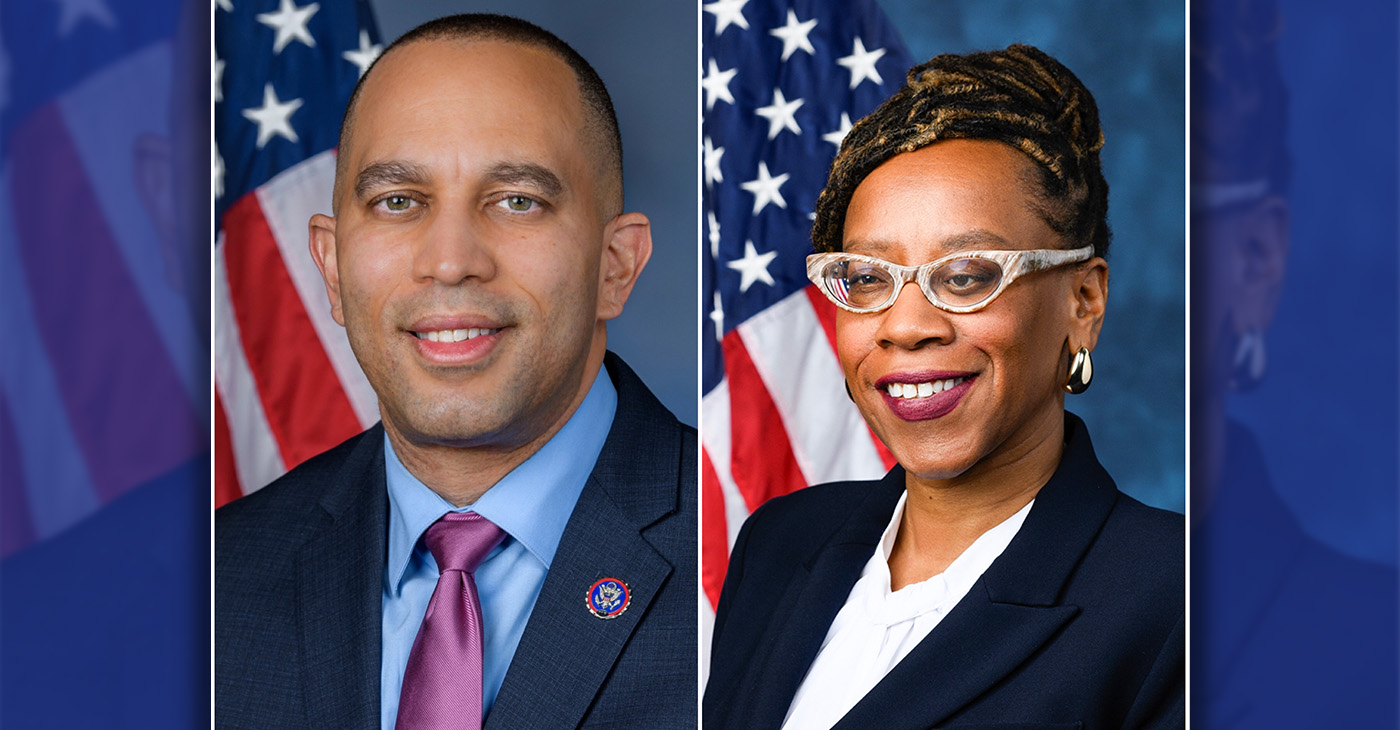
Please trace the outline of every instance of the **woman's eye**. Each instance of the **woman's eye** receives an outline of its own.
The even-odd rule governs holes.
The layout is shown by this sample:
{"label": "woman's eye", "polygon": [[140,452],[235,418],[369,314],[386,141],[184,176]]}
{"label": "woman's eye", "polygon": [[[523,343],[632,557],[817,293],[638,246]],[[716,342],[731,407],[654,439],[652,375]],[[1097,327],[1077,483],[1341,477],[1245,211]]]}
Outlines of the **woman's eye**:
{"label": "woman's eye", "polygon": [[501,205],[514,212],[526,212],[532,210],[537,204],[535,200],[524,196],[517,195],[513,195],[505,198],[500,201]]}

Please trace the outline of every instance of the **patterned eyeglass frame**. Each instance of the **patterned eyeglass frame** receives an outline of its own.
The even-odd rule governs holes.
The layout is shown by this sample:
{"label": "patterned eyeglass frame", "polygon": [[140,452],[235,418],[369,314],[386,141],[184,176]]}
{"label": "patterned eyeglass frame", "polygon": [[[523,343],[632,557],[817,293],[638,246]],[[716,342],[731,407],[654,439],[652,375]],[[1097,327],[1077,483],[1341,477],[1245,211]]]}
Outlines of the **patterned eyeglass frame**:
{"label": "patterned eyeglass frame", "polygon": [[[1045,249],[1006,251],[961,251],[918,266],[899,265],[875,257],[837,252],[812,254],[807,257],[807,276],[829,300],[842,309],[859,314],[880,312],[893,305],[906,283],[915,280],[926,299],[935,307],[951,313],[969,313],[978,311],[991,303],[1014,281],[1022,275],[1088,260],[1093,257],[1093,245],[1071,250]],[[999,285],[985,299],[972,305],[960,306],[950,305],[937,300],[930,288],[930,275],[935,268],[951,261],[970,258],[989,260],[999,265],[1003,272]],[[828,283],[821,273],[827,265],[841,261],[862,262],[878,266],[893,274],[897,280],[888,299],[878,306],[867,308],[857,308],[843,302],[828,289]]]}

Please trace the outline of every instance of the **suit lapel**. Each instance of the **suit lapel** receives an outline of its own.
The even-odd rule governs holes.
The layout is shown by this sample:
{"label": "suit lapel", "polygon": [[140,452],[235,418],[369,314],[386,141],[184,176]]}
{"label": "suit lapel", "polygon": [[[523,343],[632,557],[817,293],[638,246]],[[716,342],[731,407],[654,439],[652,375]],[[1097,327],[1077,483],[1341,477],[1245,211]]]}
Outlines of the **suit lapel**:
{"label": "suit lapel", "polygon": [[748,728],[779,727],[807,670],[819,651],[828,629],[873,552],[903,490],[904,471],[896,467],[852,509],[848,518],[812,558],[797,568],[768,620],[768,624],[754,648],[754,659],[739,684],[727,693],[735,699],[728,704],[736,719]]}
{"label": "suit lapel", "polygon": [[1036,501],[1016,537],[945,619],[832,729],[879,727],[891,730],[925,728],[939,725],[1012,673],[1078,613],[1079,607],[1060,603],[1059,595],[1117,501],[1118,493],[1110,477],[1097,462],[1082,421],[1066,413],[1066,452],[1056,473],[1037,495]]}
{"label": "suit lapel", "polygon": [[326,520],[319,532],[307,542],[297,560],[297,617],[301,641],[304,695],[307,714],[306,727],[328,730],[344,728],[378,728],[380,707],[381,615],[382,580],[386,548],[387,502],[380,426],[365,432],[321,501]]}
{"label": "suit lapel", "polygon": [[[694,570],[696,566],[673,566],[642,537],[646,527],[678,509],[677,470],[694,466],[681,463],[681,434],[666,410],[619,359],[609,353],[606,363],[618,392],[618,408],[607,441],[571,515],[533,611],[487,721],[485,728],[573,728],[579,725],[654,597],[676,569]],[[616,578],[627,584],[631,600],[624,612],[612,619],[599,619],[587,609],[589,587],[602,578]],[[660,442],[658,434],[675,433],[674,441]],[[649,443],[646,452],[637,451],[638,442]]]}

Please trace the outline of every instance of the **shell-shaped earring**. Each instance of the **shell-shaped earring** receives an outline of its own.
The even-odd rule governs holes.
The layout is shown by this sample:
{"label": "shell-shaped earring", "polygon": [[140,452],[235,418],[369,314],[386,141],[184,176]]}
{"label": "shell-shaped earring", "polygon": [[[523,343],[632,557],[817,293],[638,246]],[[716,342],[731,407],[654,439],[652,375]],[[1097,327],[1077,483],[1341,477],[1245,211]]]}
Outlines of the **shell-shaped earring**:
{"label": "shell-shaped earring", "polygon": [[1089,351],[1082,346],[1073,358],[1069,368],[1068,379],[1064,386],[1065,390],[1072,394],[1079,394],[1087,390],[1092,380],[1093,374],[1093,366]]}

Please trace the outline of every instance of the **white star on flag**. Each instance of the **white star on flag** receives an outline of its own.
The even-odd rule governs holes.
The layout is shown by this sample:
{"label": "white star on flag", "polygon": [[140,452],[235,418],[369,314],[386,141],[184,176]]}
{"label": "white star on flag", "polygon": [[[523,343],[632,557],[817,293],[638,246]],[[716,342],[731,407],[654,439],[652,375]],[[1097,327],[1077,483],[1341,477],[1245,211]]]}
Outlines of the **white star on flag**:
{"label": "white star on flag", "polygon": [[879,85],[883,84],[883,80],[876,67],[876,62],[886,54],[886,50],[882,48],[871,51],[866,50],[860,37],[855,37],[852,54],[838,59],[836,63],[847,68],[851,73],[850,89],[855,89],[863,80],[868,79]]}
{"label": "white star on flag", "polygon": [[347,51],[341,55],[344,59],[354,64],[358,69],[358,73],[361,78],[374,61],[383,52],[383,46],[379,44],[371,44],[368,32],[364,30],[359,30],[359,45],[358,49]]}
{"label": "white star on flag", "polygon": [[298,137],[290,123],[290,117],[304,102],[299,98],[280,103],[270,82],[265,85],[263,107],[246,109],[242,112],[243,116],[258,125],[257,147],[261,149],[275,135],[279,135],[293,142],[298,142]]}
{"label": "white star on flag", "polygon": [[117,24],[115,17],[107,6],[104,0],[53,0],[61,6],[58,32],[60,36],[68,36],[82,20],[89,19],[104,27],[115,28]]}
{"label": "white star on flag", "polygon": [[731,24],[746,30],[749,29],[749,25],[742,12],[744,6],[749,0],[717,0],[703,5],[704,11],[714,15],[716,24],[715,35],[719,36]]}
{"label": "white star on flag", "polygon": [[230,0],[214,0],[214,6],[219,9],[229,12],[233,12],[233,6]]}
{"label": "white star on flag", "polygon": [[719,252],[719,247],[721,240],[720,225],[718,219],[713,211],[707,211],[707,218],[709,225],[709,233],[708,235],[712,257],[718,260]]}
{"label": "white star on flag", "polygon": [[811,55],[815,55],[815,50],[808,37],[809,34],[818,22],[815,18],[804,22],[798,22],[795,11],[789,9],[787,15],[787,21],[784,26],[771,30],[769,34],[782,40],[784,44],[781,60],[786,62],[796,50],[800,49]]}
{"label": "white star on flag", "polygon": [[834,145],[839,149],[845,137],[850,131],[853,126],[848,113],[843,111],[841,114],[841,119],[840,126],[835,130],[826,134],[822,135],[822,139]]}
{"label": "white star on flag", "polygon": [[753,214],[756,215],[770,202],[781,208],[786,209],[786,203],[780,192],[780,188],[789,178],[789,174],[784,173],[775,177],[771,176],[765,162],[759,161],[758,177],[752,181],[741,183],[740,187],[755,196]]}
{"label": "white star on flag", "polygon": [[307,27],[308,20],[319,10],[319,3],[312,3],[306,6],[299,7],[294,4],[294,0],[280,0],[279,10],[274,13],[262,13],[255,16],[258,21],[274,29],[276,33],[273,49],[274,53],[279,53],[293,40],[297,40],[309,47],[315,47],[315,42]]}
{"label": "white star on flag", "polygon": [[722,172],[720,166],[721,159],[724,153],[724,147],[713,147],[711,139],[707,136],[703,141],[704,178],[707,185],[712,185],[723,181]]}
{"label": "white star on flag", "polygon": [[747,240],[745,246],[745,253],[743,258],[728,262],[726,266],[741,273],[740,293],[745,292],[756,282],[761,281],[770,286],[775,283],[767,267],[777,255],[776,250],[762,254],[758,254],[752,240]]}
{"label": "white star on flag", "polygon": [[225,65],[224,61],[215,57],[213,64],[213,101],[217,103],[223,101],[222,88],[222,76]]}
{"label": "white star on flag", "polygon": [[717,290],[714,294],[714,305],[709,317],[714,322],[716,330],[716,339],[721,340],[723,336],[723,325],[724,315],[720,293]]}
{"label": "white star on flag", "polygon": [[224,163],[216,145],[212,145],[213,158],[212,169],[213,181],[212,179],[214,198],[222,197],[223,191]]}
{"label": "white star on flag", "polygon": [[737,69],[732,69],[725,71],[720,71],[714,59],[710,59],[706,76],[702,80],[702,86],[706,94],[706,105],[707,111],[713,108],[716,100],[721,100],[734,105],[734,99],[728,87],[729,81],[737,74]]}
{"label": "white star on flag", "polygon": [[802,99],[797,99],[790,102],[786,100],[780,89],[775,88],[772,104],[756,109],[757,114],[769,119],[768,139],[772,140],[785,128],[796,134],[801,134],[801,130],[795,119],[795,111],[805,103]]}

